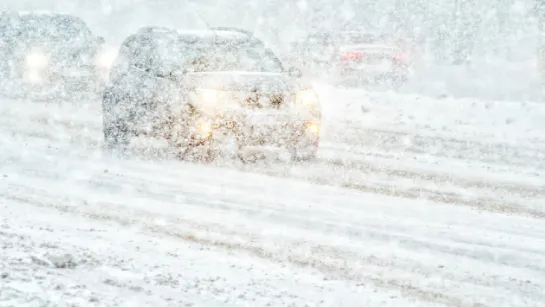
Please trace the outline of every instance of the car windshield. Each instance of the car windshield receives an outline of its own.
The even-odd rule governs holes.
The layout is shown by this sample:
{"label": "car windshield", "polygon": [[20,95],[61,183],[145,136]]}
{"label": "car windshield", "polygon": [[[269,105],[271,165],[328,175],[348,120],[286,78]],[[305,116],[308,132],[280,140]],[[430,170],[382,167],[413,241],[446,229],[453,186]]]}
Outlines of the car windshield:
{"label": "car windshield", "polygon": [[268,50],[260,45],[245,43],[230,44],[222,43],[224,44],[205,45],[199,46],[195,45],[191,53],[187,53],[188,61],[188,66],[192,67],[194,71],[198,72],[217,71],[237,71],[260,72],[282,72],[283,69],[278,59]]}
{"label": "car windshield", "polygon": [[63,41],[77,39],[90,39],[92,36],[91,32],[81,20],[77,18],[69,16],[42,16],[31,15],[27,16],[23,16],[18,20],[17,25],[18,37],[27,40],[42,40]]}

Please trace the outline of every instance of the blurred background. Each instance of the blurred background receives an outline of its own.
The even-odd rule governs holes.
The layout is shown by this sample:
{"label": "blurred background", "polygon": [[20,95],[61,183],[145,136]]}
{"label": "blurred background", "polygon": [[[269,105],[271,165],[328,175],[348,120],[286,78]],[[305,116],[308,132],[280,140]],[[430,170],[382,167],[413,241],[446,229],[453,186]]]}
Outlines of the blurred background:
{"label": "blurred background", "polygon": [[423,94],[517,100],[539,99],[541,90],[537,66],[539,42],[536,0],[497,0],[483,1],[461,0],[306,0],[231,0],[227,1],[211,0],[190,1],[186,0],[2,0],[1,9],[36,10],[49,10],[73,13],[83,18],[95,32],[113,43],[119,44],[128,34],[145,25],[159,25],[194,29],[205,28],[207,23],[214,26],[239,26],[253,31],[280,53],[285,52],[291,43],[313,30],[332,30],[362,26],[400,34],[410,39],[421,50],[419,63],[415,65],[411,81],[404,90]]}

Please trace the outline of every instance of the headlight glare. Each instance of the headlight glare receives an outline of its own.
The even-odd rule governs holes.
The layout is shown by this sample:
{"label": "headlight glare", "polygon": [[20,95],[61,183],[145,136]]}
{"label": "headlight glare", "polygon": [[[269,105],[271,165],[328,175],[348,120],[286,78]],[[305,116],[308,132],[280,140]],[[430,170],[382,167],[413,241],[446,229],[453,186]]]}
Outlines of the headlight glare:
{"label": "headlight glare", "polygon": [[99,53],[96,59],[96,63],[98,67],[110,69],[114,62],[117,57],[117,52],[113,50],[108,50],[110,51],[103,51]]}
{"label": "headlight glare", "polygon": [[211,123],[207,122],[202,122],[199,127],[202,135],[208,135],[212,133],[213,129]]}
{"label": "headlight glare", "polygon": [[36,51],[29,53],[26,57],[26,65],[30,68],[35,68],[42,69],[47,67],[49,60],[47,56],[43,53],[38,51]]}
{"label": "headlight glare", "polygon": [[24,78],[26,81],[32,84],[38,84],[42,83],[44,79],[40,71],[36,71],[35,69],[32,69],[25,73]]}
{"label": "headlight glare", "polygon": [[214,90],[200,90],[199,93],[199,98],[200,102],[205,104],[208,105],[214,105],[218,103],[219,101],[219,92]]}
{"label": "headlight glare", "polygon": [[318,104],[319,100],[318,96],[317,95],[314,91],[315,90],[304,90],[297,93],[296,98],[296,103],[299,105],[306,106],[310,106]]}
{"label": "headlight glare", "polygon": [[320,130],[320,125],[316,123],[310,122],[308,123],[307,124],[307,131],[312,134],[314,135],[319,134]]}
{"label": "headlight glare", "polygon": [[201,110],[205,112],[216,112],[225,107],[225,103],[224,98],[225,98],[222,91],[210,89],[197,89],[194,93],[192,100],[194,101],[197,107]]}

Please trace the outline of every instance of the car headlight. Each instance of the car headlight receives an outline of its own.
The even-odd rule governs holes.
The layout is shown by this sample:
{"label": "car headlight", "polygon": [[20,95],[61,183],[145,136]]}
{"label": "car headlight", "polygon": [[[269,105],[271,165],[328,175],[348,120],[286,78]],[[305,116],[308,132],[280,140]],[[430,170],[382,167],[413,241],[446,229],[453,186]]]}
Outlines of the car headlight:
{"label": "car headlight", "polygon": [[319,134],[320,130],[320,124],[313,122],[308,122],[306,126],[307,130],[307,133],[314,135],[315,135]]}
{"label": "car headlight", "polygon": [[206,105],[217,105],[220,99],[220,92],[215,90],[199,90],[198,92],[199,98],[199,102],[202,103]]}
{"label": "car headlight", "polygon": [[302,106],[307,107],[314,106],[319,104],[319,100],[318,96],[313,89],[309,89],[308,90],[304,90],[297,93],[296,96],[296,104]]}
{"label": "car headlight", "polygon": [[211,123],[209,122],[201,122],[199,126],[199,131],[201,136],[206,137],[211,135],[213,131],[213,128]]}
{"label": "car headlight", "polygon": [[217,90],[209,89],[198,89],[191,94],[191,101],[193,101],[197,107],[203,111],[212,112],[216,111],[223,106],[224,101],[222,101],[222,92]]}
{"label": "car headlight", "polygon": [[38,51],[34,51],[26,55],[26,63],[27,67],[32,68],[42,69],[47,67],[49,62],[49,58],[42,52]]}

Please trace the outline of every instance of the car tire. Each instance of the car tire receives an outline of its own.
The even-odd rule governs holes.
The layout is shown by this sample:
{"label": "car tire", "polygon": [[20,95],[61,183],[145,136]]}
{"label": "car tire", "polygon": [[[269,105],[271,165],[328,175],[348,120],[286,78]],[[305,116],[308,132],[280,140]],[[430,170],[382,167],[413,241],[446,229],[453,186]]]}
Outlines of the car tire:
{"label": "car tire", "polygon": [[215,161],[219,155],[219,151],[210,144],[204,144],[199,146],[190,146],[182,150],[178,149],[176,155],[179,160],[188,160],[188,158],[194,161],[204,163],[211,163]]}
{"label": "car tire", "polygon": [[201,153],[199,161],[203,163],[212,163],[216,161],[219,155],[219,153],[217,149],[212,147],[207,147],[202,150],[201,149]]}
{"label": "car tire", "polygon": [[[316,159],[319,146],[319,139],[311,141],[303,147],[295,145],[288,148],[292,162],[300,162],[313,161]],[[299,139],[297,143],[298,143],[302,140]],[[301,137],[306,139],[306,136]],[[304,141],[308,141],[308,139]]]}
{"label": "car tire", "polygon": [[392,75],[390,82],[391,84],[394,89],[398,89],[405,85],[407,83],[408,79],[405,75],[394,75],[393,77]]}
{"label": "car tire", "polygon": [[126,121],[121,118],[117,115],[113,114],[112,107],[113,106],[121,101],[110,89],[106,89],[102,97],[103,131],[103,148],[107,151],[125,151],[130,143],[131,139],[131,135],[128,130]]}
{"label": "car tire", "polygon": [[123,123],[118,122],[114,125],[105,123],[103,128],[104,144],[104,148],[107,152],[112,153],[124,154],[129,147],[131,139],[132,134],[126,129],[124,127]]}
{"label": "car tire", "polygon": [[311,153],[301,154],[297,153],[293,154],[292,152],[291,156],[291,161],[294,162],[307,162],[316,160],[317,156],[317,150],[313,150]]}

